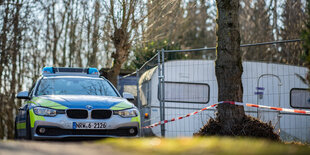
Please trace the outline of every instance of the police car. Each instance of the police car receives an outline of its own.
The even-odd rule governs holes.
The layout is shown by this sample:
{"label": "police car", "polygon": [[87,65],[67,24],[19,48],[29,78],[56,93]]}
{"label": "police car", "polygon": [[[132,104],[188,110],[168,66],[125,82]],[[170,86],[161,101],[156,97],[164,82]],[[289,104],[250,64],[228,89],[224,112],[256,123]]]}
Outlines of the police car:
{"label": "police car", "polygon": [[139,113],[136,107],[126,99],[122,98],[119,93],[107,79],[100,77],[97,68],[67,68],[45,67],[41,76],[32,87],[29,91],[25,91],[17,93],[17,98],[26,100],[24,105],[19,108],[15,123],[16,138],[35,139],[56,139],[78,137],[133,137],[138,135],[140,124],[140,118]]}

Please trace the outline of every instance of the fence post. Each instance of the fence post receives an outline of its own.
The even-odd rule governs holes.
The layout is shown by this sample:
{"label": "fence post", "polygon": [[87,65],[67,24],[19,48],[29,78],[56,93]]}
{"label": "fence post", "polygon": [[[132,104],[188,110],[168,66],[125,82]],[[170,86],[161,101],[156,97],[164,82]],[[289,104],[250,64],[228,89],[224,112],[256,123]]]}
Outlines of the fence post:
{"label": "fence post", "polygon": [[[164,64],[165,62],[164,57],[165,59],[164,51],[165,53],[164,49],[161,50],[162,62],[162,67],[161,71],[162,75],[161,78],[162,76],[162,97],[161,95],[162,99],[162,118],[163,120],[161,121],[165,120],[165,68]],[[165,124],[162,124],[161,127],[162,137],[165,137]]]}
{"label": "fence post", "polygon": [[[160,121],[163,121],[163,117],[162,104],[162,93],[163,95],[162,88],[162,78],[161,63],[161,52],[162,51],[158,50],[158,88],[159,92],[158,90],[158,95],[160,107]],[[161,136],[164,137],[164,129],[162,124],[161,127]]]}
{"label": "fence post", "polygon": [[139,136],[140,138],[143,134],[142,131],[143,133],[142,125],[142,121],[141,123],[142,119],[142,115],[141,115],[143,111],[142,110],[141,104],[140,101],[140,97],[139,93],[140,95],[139,88],[139,75],[140,77],[139,73],[139,69],[137,69],[136,72],[137,88],[137,105],[139,110],[140,116],[140,125],[139,132]]}

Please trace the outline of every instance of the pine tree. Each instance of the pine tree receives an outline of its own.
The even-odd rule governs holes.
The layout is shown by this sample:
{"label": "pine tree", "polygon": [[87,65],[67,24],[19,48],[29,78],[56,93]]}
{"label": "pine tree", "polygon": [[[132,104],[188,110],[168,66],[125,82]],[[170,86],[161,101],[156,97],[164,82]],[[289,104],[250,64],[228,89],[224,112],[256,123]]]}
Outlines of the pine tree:
{"label": "pine tree", "polygon": [[[286,0],[285,4],[283,6],[284,11],[283,9],[282,17],[283,27],[280,32],[281,32],[281,36],[283,40],[287,40],[300,38],[301,31],[304,27],[305,13],[302,5],[301,0]],[[302,51],[302,47],[300,43],[289,43],[281,46],[281,52],[282,54],[281,61],[288,64],[299,65],[300,65],[304,62],[301,59]]]}
{"label": "pine tree", "polygon": [[[307,0],[306,7],[307,18],[306,20],[305,27],[302,31],[301,37],[303,41],[303,51],[304,49],[303,59],[306,63],[308,68],[310,71],[310,0]],[[306,78],[307,79],[302,78],[302,79],[310,88],[310,72],[309,70]]]}
{"label": "pine tree", "polygon": [[184,23],[182,28],[182,32],[183,32],[181,44],[185,46],[185,48],[195,48],[210,47],[214,47],[216,41],[214,28],[212,24],[211,23],[207,23],[207,21],[213,21],[215,20],[211,17],[213,16],[207,13],[210,9],[210,5],[204,0],[200,0],[200,1],[199,5],[197,1],[189,1],[187,5],[186,12],[187,10],[187,15],[184,20]]}
{"label": "pine tree", "polygon": [[[252,8],[251,6],[252,2],[244,0],[243,3],[243,8],[240,9],[240,23],[241,35],[243,44],[250,43],[258,43],[262,42],[273,41],[274,39],[272,30],[272,26],[270,22],[270,15],[268,11],[267,5],[265,0],[256,1],[253,6]],[[272,60],[273,58],[272,49],[267,47],[268,46],[260,46],[258,47],[253,47],[243,48],[244,56],[243,58],[246,60],[252,60],[261,61]]]}

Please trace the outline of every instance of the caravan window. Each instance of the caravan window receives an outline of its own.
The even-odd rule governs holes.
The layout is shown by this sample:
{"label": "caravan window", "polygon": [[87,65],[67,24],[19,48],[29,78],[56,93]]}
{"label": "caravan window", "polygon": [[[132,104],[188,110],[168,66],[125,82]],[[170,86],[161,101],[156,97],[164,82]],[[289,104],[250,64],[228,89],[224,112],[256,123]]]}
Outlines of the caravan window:
{"label": "caravan window", "polygon": [[291,88],[290,95],[290,103],[291,107],[296,108],[310,108],[310,93],[309,89],[301,88],[293,88],[292,90]]}
{"label": "caravan window", "polygon": [[204,83],[195,83],[181,82],[177,82],[165,81],[165,96],[164,101],[169,102],[189,103],[200,103],[205,104],[209,102],[209,100],[210,88],[208,84]]}

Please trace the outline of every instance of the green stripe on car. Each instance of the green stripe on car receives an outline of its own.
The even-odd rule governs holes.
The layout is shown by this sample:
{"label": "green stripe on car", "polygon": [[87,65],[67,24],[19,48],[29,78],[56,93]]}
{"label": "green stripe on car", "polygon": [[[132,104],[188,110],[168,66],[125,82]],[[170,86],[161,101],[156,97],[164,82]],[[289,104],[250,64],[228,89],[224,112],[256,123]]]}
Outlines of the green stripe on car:
{"label": "green stripe on car", "polygon": [[139,126],[141,126],[140,119],[140,115],[139,115],[135,117],[133,117],[131,118],[131,122],[138,122],[139,124]]}
{"label": "green stripe on car", "polygon": [[25,122],[23,123],[17,123],[16,125],[16,129],[26,129],[26,123]]}
{"label": "green stripe on car", "polygon": [[31,100],[28,101],[26,101],[26,104],[33,104],[37,106],[39,105]]}
{"label": "green stripe on car", "polygon": [[45,121],[45,118],[43,116],[39,116],[34,113],[34,112],[32,108],[29,112],[30,118],[31,128],[34,128],[35,121],[36,121],[40,120]]}
{"label": "green stripe on car", "polygon": [[40,97],[35,97],[31,100],[33,101],[39,104],[41,105],[39,106],[54,108],[52,109],[64,110],[69,108],[58,103],[45,99],[39,98]]}
{"label": "green stripe on car", "polygon": [[131,103],[126,103],[128,102],[124,101],[122,102],[121,102],[117,104],[110,108],[112,110],[121,110],[131,108],[133,107]]}

